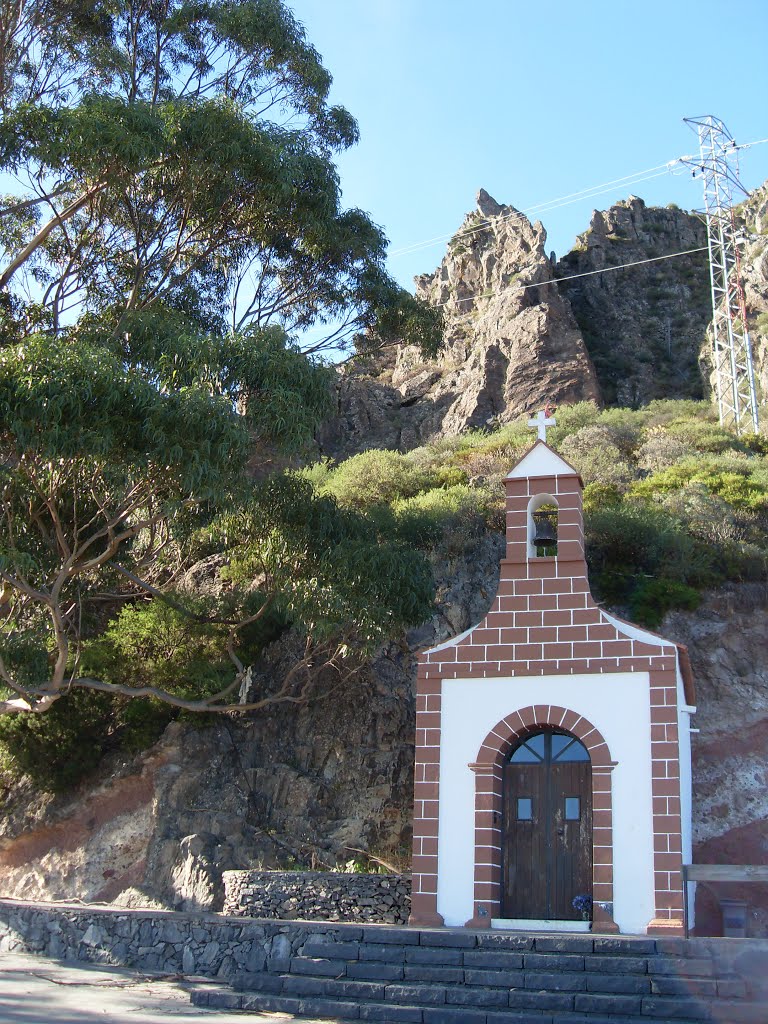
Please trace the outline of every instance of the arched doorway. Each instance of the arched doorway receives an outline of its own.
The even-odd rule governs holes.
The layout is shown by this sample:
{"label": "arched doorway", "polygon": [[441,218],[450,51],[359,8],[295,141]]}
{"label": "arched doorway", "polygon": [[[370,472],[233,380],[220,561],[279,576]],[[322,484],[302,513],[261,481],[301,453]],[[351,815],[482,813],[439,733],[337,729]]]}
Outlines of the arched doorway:
{"label": "arched doorway", "polygon": [[571,903],[577,895],[592,895],[592,767],[587,749],[577,738],[566,732],[551,729],[533,732],[520,741],[510,754],[504,768],[502,913],[505,918],[543,920],[575,920],[583,916]]}

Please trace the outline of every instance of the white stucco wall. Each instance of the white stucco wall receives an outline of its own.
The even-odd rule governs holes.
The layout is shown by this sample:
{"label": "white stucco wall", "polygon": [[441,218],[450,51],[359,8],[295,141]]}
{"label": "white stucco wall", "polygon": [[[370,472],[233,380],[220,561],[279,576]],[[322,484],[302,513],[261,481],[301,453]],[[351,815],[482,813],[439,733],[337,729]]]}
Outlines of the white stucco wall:
{"label": "white stucco wall", "polygon": [[438,909],[448,925],[460,926],[473,916],[475,777],[468,765],[476,760],[479,748],[490,730],[509,713],[537,703],[563,706],[585,717],[601,732],[617,764],[612,773],[614,860],[614,918],[623,933],[643,933],[655,913],[654,891],[649,679],[646,673],[620,673],[609,675],[538,676],[533,678],[461,679],[443,681],[440,791],[438,879]]}

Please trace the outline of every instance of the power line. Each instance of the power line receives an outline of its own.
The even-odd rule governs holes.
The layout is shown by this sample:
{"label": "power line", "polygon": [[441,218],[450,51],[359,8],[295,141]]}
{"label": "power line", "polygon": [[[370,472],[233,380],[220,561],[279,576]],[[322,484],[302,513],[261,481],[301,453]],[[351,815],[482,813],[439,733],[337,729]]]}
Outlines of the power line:
{"label": "power line", "polygon": [[609,272],[661,261],[707,251],[708,247],[704,246],[692,249],[613,266],[533,283],[522,285],[518,285],[499,291],[492,291],[472,296],[462,299],[453,299],[440,303],[435,304],[436,307],[446,306],[450,303],[456,303],[472,301],[482,298],[489,298],[505,292],[514,292],[543,287],[549,285]]}
{"label": "power line", "polygon": [[[626,186],[637,184],[668,173],[669,165],[664,164],[599,185],[592,186],[583,190],[520,210],[514,210],[508,214],[495,218],[495,223],[510,219],[520,214],[537,214],[600,195],[612,190],[614,185],[622,183]],[[453,238],[464,238],[487,229],[487,224],[448,234],[442,235],[395,250],[388,255],[392,257],[409,254]]]}
{"label": "power line", "polygon": [[[696,158],[682,156],[662,164],[643,170],[560,197],[518,211],[514,210],[510,213],[496,219],[496,222],[509,219],[518,214],[542,213],[604,194],[618,184],[628,186],[663,176],[667,173],[675,173],[674,168]],[[487,229],[487,224],[450,234],[446,234],[404,246],[389,253],[389,257],[396,257],[413,253],[453,238],[463,238]],[[741,144],[733,144],[735,150],[748,149],[768,142],[768,137]]]}

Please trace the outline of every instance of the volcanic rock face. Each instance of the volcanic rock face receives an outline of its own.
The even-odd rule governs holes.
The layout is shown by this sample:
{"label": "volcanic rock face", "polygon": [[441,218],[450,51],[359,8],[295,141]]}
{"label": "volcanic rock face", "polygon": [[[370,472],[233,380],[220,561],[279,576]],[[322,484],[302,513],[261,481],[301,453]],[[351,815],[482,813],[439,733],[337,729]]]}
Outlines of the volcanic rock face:
{"label": "volcanic rock face", "polygon": [[741,216],[745,234],[744,255],[742,270],[747,319],[751,340],[759,404],[761,408],[761,431],[765,433],[768,411],[765,404],[768,397],[768,182],[753,193],[742,209]]}
{"label": "volcanic rock face", "polygon": [[[708,594],[697,612],[673,612],[663,621],[662,634],[688,645],[696,684],[698,710],[691,724],[700,731],[692,736],[694,862],[709,864],[765,864],[768,860],[768,613],[768,591],[764,584],[741,584]],[[746,899],[750,907],[749,934],[768,935],[768,886],[721,884],[715,887],[719,897]],[[701,886],[697,899],[697,917],[704,933],[717,934],[720,916],[711,894]]]}
{"label": "volcanic rock face", "polygon": [[[700,218],[675,208],[648,208],[640,198],[631,197],[603,212],[594,211],[589,229],[578,237],[575,248],[556,264],[561,291],[569,300],[595,367],[605,404],[635,407],[657,398],[702,398],[703,383],[698,359],[711,315],[707,251],[664,260],[658,257],[707,247],[706,229]],[[608,268],[634,263],[640,265],[612,271]]]}
{"label": "volcanic rock face", "polygon": [[452,240],[438,270],[416,279],[417,295],[443,308],[446,321],[445,348],[435,362],[425,362],[414,347],[402,346],[386,357],[358,362],[339,381],[339,418],[320,438],[323,449],[338,456],[373,447],[408,450],[434,435],[453,435],[490,422],[506,422],[548,401],[569,403],[600,397],[595,375],[580,332],[568,304],[552,281],[553,267],[545,252],[546,233],[540,223],[532,224],[512,207],[500,205],[481,189],[476,211],[468,215]]}

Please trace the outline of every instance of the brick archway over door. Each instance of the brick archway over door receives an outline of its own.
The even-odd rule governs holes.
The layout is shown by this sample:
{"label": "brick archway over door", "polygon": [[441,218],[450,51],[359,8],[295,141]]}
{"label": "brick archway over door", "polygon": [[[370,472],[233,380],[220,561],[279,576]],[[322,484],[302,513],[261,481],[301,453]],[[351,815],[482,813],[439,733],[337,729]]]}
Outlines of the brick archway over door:
{"label": "brick archway over door", "polygon": [[480,748],[476,761],[469,766],[475,774],[475,850],[474,915],[467,923],[467,927],[489,927],[491,919],[500,917],[502,877],[502,793],[504,765],[512,749],[520,739],[538,728],[551,727],[562,729],[579,739],[589,751],[592,770],[593,830],[593,898],[595,902],[593,931],[618,931],[610,913],[602,910],[598,904],[613,904],[613,860],[611,772],[615,765],[603,736],[587,719],[565,708],[547,705],[534,705],[512,712],[490,731]]}

